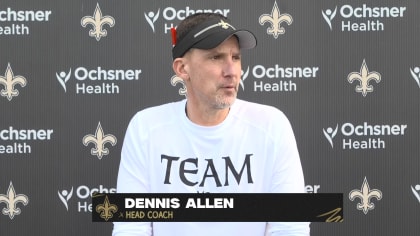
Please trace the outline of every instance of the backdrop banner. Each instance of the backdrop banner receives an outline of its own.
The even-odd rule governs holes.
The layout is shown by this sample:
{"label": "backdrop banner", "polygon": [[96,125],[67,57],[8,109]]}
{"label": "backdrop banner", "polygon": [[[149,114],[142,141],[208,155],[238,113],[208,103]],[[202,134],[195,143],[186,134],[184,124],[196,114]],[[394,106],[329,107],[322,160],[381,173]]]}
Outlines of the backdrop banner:
{"label": "backdrop banner", "polygon": [[185,88],[172,69],[172,51],[171,29],[186,17],[197,12],[215,12],[227,16],[237,28],[250,29],[257,37],[257,48],[242,51],[242,74],[237,98],[276,107],[286,114],[294,130],[305,177],[306,190],[310,194],[342,193],[343,212],[331,212],[339,224],[311,223],[311,236],[338,235],[342,236],[365,235],[418,235],[420,231],[420,106],[420,13],[420,1],[370,0],[361,1],[247,0],[146,1],[130,0],[65,1],[61,0],[27,1],[1,0],[0,8],[0,234],[15,236],[50,235],[70,236],[79,235],[111,235],[113,224],[92,222],[93,211],[92,193],[115,194],[122,143],[129,121],[137,112],[149,107],[185,99]]}

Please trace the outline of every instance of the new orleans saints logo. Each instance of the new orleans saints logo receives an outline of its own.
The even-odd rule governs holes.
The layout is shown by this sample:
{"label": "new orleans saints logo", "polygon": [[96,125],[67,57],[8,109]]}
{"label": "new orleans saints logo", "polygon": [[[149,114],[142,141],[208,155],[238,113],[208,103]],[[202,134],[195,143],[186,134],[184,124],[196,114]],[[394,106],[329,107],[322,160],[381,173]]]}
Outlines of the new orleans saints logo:
{"label": "new orleans saints logo", "polygon": [[25,87],[27,83],[26,79],[22,76],[14,76],[14,74],[11,67],[9,62],[5,74],[5,76],[0,76],[0,82],[4,87],[5,88],[0,91],[0,95],[7,98],[10,102],[14,96],[15,97],[19,95],[19,90],[15,89],[15,85],[20,85],[21,87]]}
{"label": "new orleans saints logo", "polygon": [[347,78],[348,82],[352,83],[357,80],[361,83],[360,84],[356,86],[355,90],[357,91],[355,92],[361,92],[364,97],[366,96],[368,92],[373,92],[373,86],[369,84],[371,80],[373,80],[378,83],[381,81],[381,76],[378,72],[372,71],[374,72],[369,72],[368,68],[364,59],[359,73],[355,72],[350,73]]}
{"label": "new orleans saints logo", "polygon": [[93,16],[86,16],[81,19],[81,24],[84,28],[85,27],[89,24],[90,24],[94,27],[89,32],[89,36],[94,37],[98,41],[103,37],[107,36],[107,30],[103,29],[103,26],[107,24],[112,28],[115,24],[115,20],[113,17],[109,16],[102,16],[102,13],[98,3],[97,3]]}
{"label": "new orleans saints logo", "polygon": [[117,139],[114,135],[110,134],[105,135],[100,123],[99,121],[96,131],[95,135],[93,135],[89,134],[83,137],[82,141],[85,146],[88,146],[89,143],[92,143],[96,146],[90,150],[92,155],[97,155],[98,159],[102,159],[103,156],[109,154],[109,149],[105,147],[105,143],[109,143],[113,146],[117,143]]}
{"label": "new orleans saints logo", "polygon": [[220,26],[224,29],[227,29],[232,26],[230,24],[225,22],[222,20],[217,24]]}
{"label": "new orleans saints logo", "polygon": [[270,23],[271,27],[267,28],[267,34],[272,35],[276,40],[280,34],[284,34],[285,32],[285,28],[281,26],[282,22],[289,24],[287,25],[292,25],[293,20],[292,16],[288,14],[280,14],[280,12],[276,2],[275,2],[270,16],[270,14],[264,14],[260,16],[259,21],[260,25],[264,25],[266,22]]}
{"label": "new orleans saints logo", "polygon": [[361,202],[357,204],[357,208],[358,210],[362,210],[365,214],[367,214],[369,210],[373,210],[375,205],[373,204],[375,203],[371,203],[371,198],[376,198],[377,200],[381,200],[382,198],[382,193],[380,190],[376,189],[370,189],[366,178],[365,176],[362,186],[360,190],[356,189],[351,191],[349,194],[349,199],[352,201],[356,199],[356,198],[360,198]]}
{"label": "new orleans saints logo", "polygon": [[105,199],[103,204],[98,204],[96,207],[96,212],[99,213],[100,213],[100,217],[107,221],[111,218],[113,217],[113,213],[115,213],[119,210],[118,209],[117,205],[113,204],[110,203],[108,198],[106,194]]}
{"label": "new orleans saints logo", "polygon": [[15,190],[12,183],[11,181],[6,195],[2,194],[0,194],[0,203],[5,203],[7,207],[2,209],[2,214],[7,215],[8,215],[10,219],[13,219],[15,215],[19,215],[21,213],[21,209],[17,206],[18,203],[22,203],[25,207],[27,205],[29,200],[27,196],[23,194],[16,194]]}

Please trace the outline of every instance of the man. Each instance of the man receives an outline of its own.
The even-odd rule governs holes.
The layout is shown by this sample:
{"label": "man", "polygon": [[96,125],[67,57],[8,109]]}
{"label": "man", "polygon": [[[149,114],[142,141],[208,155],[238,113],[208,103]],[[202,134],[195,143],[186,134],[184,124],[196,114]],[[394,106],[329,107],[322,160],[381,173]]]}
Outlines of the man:
{"label": "man", "polygon": [[[177,76],[182,78],[187,89],[187,100],[172,103],[146,109],[136,114],[131,121],[127,130],[123,146],[117,186],[117,192],[124,193],[304,193],[304,180],[295,138],[289,121],[281,111],[273,107],[243,101],[236,98],[241,75],[241,49],[249,49],[256,46],[256,37],[248,30],[236,30],[223,15],[209,13],[202,13],[189,16],[179,24],[173,54],[173,69]],[[309,235],[309,223],[221,222],[114,222],[113,236],[177,236],[264,236],[266,229],[269,235]]]}

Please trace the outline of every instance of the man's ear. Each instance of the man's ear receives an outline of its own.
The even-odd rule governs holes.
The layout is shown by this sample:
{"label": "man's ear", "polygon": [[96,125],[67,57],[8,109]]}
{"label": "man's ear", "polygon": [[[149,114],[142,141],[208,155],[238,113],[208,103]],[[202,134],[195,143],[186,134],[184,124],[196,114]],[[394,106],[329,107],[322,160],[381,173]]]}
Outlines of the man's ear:
{"label": "man's ear", "polygon": [[173,62],[172,68],[173,66],[173,71],[175,72],[177,76],[183,79],[184,81],[189,79],[189,77],[188,73],[186,69],[185,60],[185,58],[176,58]]}

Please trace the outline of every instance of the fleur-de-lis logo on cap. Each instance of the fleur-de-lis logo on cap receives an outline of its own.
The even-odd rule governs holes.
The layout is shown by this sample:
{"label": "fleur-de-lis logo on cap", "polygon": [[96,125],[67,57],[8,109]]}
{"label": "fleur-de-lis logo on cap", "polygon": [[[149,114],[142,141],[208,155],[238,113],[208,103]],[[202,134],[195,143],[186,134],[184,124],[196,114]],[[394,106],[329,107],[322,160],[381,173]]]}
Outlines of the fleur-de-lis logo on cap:
{"label": "fleur-de-lis logo on cap", "polygon": [[102,13],[98,3],[97,3],[93,16],[86,16],[81,19],[81,24],[84,28],[85,27],[89,24],[90,24],[94,27],[89,32],[89,36],[94,37],[95,37],[98,42],[102,37],[108,36],[107,35],[107,30],[103,29],[103,26],[107,24],[112,28],[115,24],[115,20],[113,17],[109,16],[102,16]]}
{"label": "fleur-de-lis logo on cap", "polygon": [[285,33],[285,29],[280,25],[284,22],[290,25],[292,24],[293,20],[292,16],[288,14],[280,14],[279,8],[278,7],[276,1],[275,1],[271,14],[264,14],[260,16],[259,21],[260,25],[264,25],[267,21],[272,26],[267,28],[267,34],[272,35],[276,40],[280,34],[284,34]]}
{"label": "fleur-de-lis logo on cap", "polygon": [[96,212],[99,213],[100,213],[100,217],[107,221],[111,218],[113,217],[113,213],[115,213],[119,210],[118,209],[117,205],[113,204],[110,203],[107,195],[106,194],[105,199],[103,204],[98,204],[96,207]]}
{"label": "fleur-de-lis logo on cap", "polygon": [[15,77],[9,62],[5,74],[5,76],[0,76],[0,84],[4,85],[4,89],[0,90],[0,95],[7,98],[10,102],[11,101],[13,97],[19,96],[19,92],[16,88],[15,90],[15,85],[19,84],[21,87],[25,87],[27,83],[27,80],[22,76],[16,76]]}
{"label": "fleur-de-lis logo on cap", "polygon": [[224,29],[227,29],[232,26],[228,23],[226,21],[225,23],[222,19],[218,24],[220,26]]}
{"label": "fleur-de-lis logo on cap", "polygon": [[95,135],[89,134],[84,136],[82,140],[82,141],[85,146],[88,146],[89,143],[93,143],[95,147],[91,149],[91,155],[95,155],[99,158],[97,159],[102,159],[103,156],[109,154],[109,149],[105,147],[105,143],[110,143],[113,147],[117,143],[117,139],[114,135],[110,134],[105,135],[100,123],[99,121],[96,131]]}
{"label": "fleur-de-lis logo on cap", "polygon": [[373,92],[373,86],[369,84],[371,80],[373,80],[378,83],[381,81],[381,76],[378,72],[372,71],[374,72],[369,72],[369,71],[366,63],[364,59],[359,73],[355,72],[350,73],[347,78],[348,82],[352,83],[356,80],[360,82],[360,84],[356,86],[355,91],[358,92],[363,93],[361,94],[365,97],[366,96],[368,92]]}
{"label": "fleur-de-lis logo on cap", "polygon": [[356,199],[356,198],[360,198],[361,202],[357,204],[357,208],[358,210],[362,210],[365,214],[367,214],[369,210],[373,210],[375,206],[371,201],[372,198],[376,198],[377,200],[381,200],[382,198],[382,193],[381,191],[377,189],[373,189],[371,190],[367,181],[366,176],[360,190],[356,189],[351,191],[349,194],[349,199],[352,201]]}
{"label": "fleur-de-lis logo on cap", "polygon": [[16,194],[15,190],[12,183],[11,181],[6,195],[2,194],[0,194],[0,203],[5,203],[7,207],[2,209],[2,214],[7,215],[8,215],[10,219],[13,219],[15,215],[19,215],[21,213],[21,209],[17,206],[18,203],[22,203],[25,207],[28,203],[29,199],[26,195],[22,194]]}

